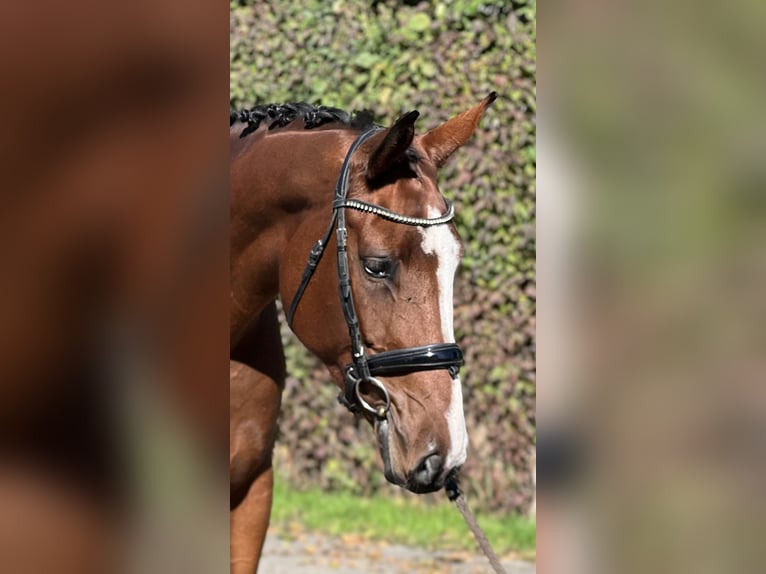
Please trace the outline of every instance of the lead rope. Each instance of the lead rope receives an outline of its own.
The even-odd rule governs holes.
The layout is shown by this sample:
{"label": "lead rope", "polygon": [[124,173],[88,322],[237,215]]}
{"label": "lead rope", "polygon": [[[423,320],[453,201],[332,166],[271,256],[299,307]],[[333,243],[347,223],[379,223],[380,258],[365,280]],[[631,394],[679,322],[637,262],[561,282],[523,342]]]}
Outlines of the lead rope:
{"label": "lead rope", "polygon": [[481,549],[489,561],[496,574],[508,574],[502,565],[475,517],[468,507],[463,494],[458,485],[457,478],[453,477],[447,483],[445,487],[449,500],[455,502],[464,519],[474,536]]}

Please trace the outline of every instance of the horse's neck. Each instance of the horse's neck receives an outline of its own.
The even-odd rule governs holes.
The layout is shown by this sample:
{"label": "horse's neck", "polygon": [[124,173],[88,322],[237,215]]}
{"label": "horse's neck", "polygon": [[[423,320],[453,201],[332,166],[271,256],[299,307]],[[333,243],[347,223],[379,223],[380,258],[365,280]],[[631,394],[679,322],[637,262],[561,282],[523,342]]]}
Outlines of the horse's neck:
{"label": "horse's neck", "polygon": [[258,312],[277,296],[279,288],[279,268],[281,256],[301,225],[307,222],[319,222],[316,233],[318,238],[322,231],[321,221],[329,222],[334,185],[346,150],[354,136],[346,132],[337,130],[264,132],[258,131],[242,139],[253,138],[251,142],[243,145],[231,160],[231,254],[232,323],[245,323],[251,315]]}
{"label": "horse's neck", "polygon": [[256,136],[250,137],[240,137],[241,133],[247,126],[247,124],[240,122],[236,122],[230,126],[230,142],[229,146],[230,156],[230,162],[233,161],[256,140]]}

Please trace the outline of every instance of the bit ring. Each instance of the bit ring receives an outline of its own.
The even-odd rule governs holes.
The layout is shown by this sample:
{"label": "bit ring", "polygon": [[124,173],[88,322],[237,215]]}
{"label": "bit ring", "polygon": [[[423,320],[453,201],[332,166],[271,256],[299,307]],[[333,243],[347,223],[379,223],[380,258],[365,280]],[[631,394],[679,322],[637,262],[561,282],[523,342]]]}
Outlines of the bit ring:
{"label": "bit ring", "polygon": [[364,379],[359,379],[355,382],[354,389],[357,400],[363,409],[373,414],[381,419],[385,419],[390,407],[390,396],[385,386],[376,377],[370,377],[365,380],[381,391],[384,397],[385,404],[376,408],[369,404],[363,397],[359,388]]}

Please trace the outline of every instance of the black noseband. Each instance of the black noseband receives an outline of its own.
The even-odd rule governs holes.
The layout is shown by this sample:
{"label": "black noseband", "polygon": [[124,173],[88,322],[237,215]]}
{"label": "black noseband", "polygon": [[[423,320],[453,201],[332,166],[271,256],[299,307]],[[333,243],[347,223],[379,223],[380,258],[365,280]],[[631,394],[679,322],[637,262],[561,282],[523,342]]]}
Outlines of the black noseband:
{"label": "black noseband", "polygon": [[[382,129],[377,127],[363,133],[353,142],[343,162],[336,187],[331,220],[325,234],[312,249],[299,286],[287,311],[287,319],[291,329],[298,304],[321,258],[325,248],[337,223],[336,235],[339,294],[351,341],[352,364],[347,366],[345,372],[345,389],[338,400],[353,412],[359,411],[359,407],[375,414],[379,419],[384,419],[390,406],[390,398],[386,388],[375,376],[393,377],[406,375],[418,371],[447,369],[454,380],[463,361],[461,349],[454,343],[441,343],[388,351],[372,355],[366,353],[359,323],[354,304],[347,252],[347,231],[345,221],[345,209],[352,209],[382,217],[400,224],[425,227],[449,223],[454,215],[453,205],[445,199],[447,210],[443,215],[433,218],[420,218],[407,216],[393,212],[381,206],[354,199],[347,199],[350,161],[353,154],[362,143]],[[383,394],[384,404],[375,409],[365,401],[360,392],[360,383],[368,382]]]}
{"label": "black noseband", "polygon": [[368,356],[367,361],[371,376],[401,376],[418,371],[442,369],[449,369],[454,379],[457,375],[457,370],[464,362],[462,351],[456,344],[446,343],[427,345],[383,352],[375,355]]}

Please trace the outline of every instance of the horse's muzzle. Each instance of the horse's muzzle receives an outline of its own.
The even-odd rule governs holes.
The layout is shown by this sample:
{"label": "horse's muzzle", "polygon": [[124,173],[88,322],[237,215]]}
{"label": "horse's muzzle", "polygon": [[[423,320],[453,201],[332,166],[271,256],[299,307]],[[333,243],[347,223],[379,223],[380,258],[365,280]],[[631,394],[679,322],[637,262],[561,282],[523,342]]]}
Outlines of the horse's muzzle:
{"label": "horse's muzzle", "polygon": [[412,471],[408,474],[406,486],[408,490],[417,493],[424,493],[433,492],[442,488],[444,484],[443,475],[444,463],[444,459],[439,453],[433,452],[423,457]]}
{"label": "horse's muzzle", "polygon": [[374,423],[380,451],[384,466],[384,476],[391,483],[417,494],[433,492],[443,488],[445,481],[444,465],[445,459],[437,452],[430,452],[421,458],[413,469],[406,473],[406,478],[401,478],[394,472],[391,453],[389,430],[389,417],[376,419]]}

